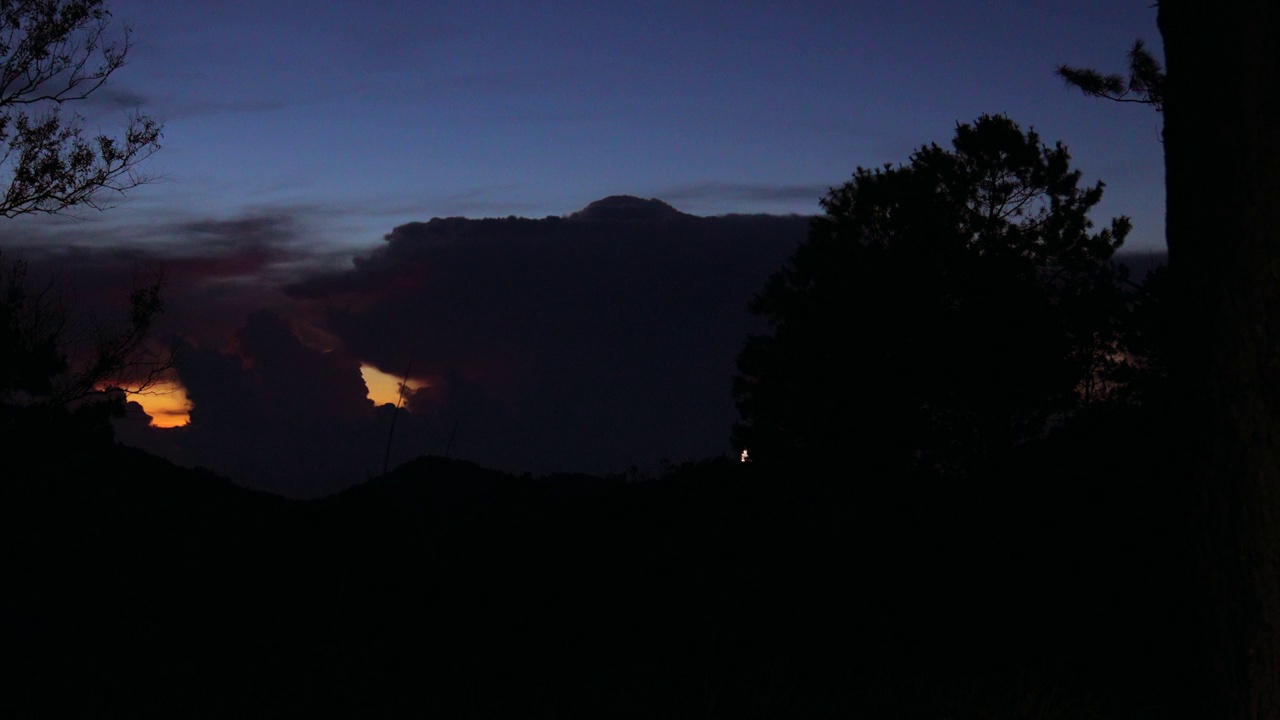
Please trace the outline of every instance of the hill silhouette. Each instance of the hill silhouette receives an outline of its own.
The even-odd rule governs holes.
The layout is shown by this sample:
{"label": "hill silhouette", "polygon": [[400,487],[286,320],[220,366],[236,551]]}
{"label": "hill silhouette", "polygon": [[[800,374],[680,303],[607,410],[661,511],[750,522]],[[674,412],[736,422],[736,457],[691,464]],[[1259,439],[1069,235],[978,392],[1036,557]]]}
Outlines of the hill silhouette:
{"label": "hill silhouette", "polygon": [[449,718],[501,714],[612,717],[672,713],[712,717],[794,714],[819,718],[849,706],[906,717],[936,717],[967,702],[999,715],[1020,701],[1131,718],[1166,665],[1168,616],[1140,590],[1160,573],[1148,546],[1161,537],[1134,533],[1131,518],[1153,508],[1143,491],[1147,457],[1101,428],[1023,450],[1016,464],[978,488],[922,495],[917,487],[867,495],[861,487],[763,475],[753,464],[716,459],[674,466],[652,479],[516,475],[457,460],[426,456],[322,501],[291,501],[238,488],[216,477],[121,447],[94,458],[69,456],[7,477],[0,485],[0,532],[8,590],[0,601],[1,669],[11,690],[0,701],[7,715],[127,709],[132,716],[226,717],[263,714],[384,715],[424,711]]}

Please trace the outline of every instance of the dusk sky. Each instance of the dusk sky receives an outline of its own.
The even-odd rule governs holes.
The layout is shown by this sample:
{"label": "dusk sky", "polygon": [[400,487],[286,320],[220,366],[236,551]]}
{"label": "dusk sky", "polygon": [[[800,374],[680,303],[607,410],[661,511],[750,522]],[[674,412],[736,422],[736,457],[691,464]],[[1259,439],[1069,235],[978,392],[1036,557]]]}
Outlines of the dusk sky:
{"label": "dusk sky", "polygon": [[[845,182],[856,167],[901,163],[921,144],[949,142],[957,123],[999,112],[1069,148],[1085,182],[1106,181],[1106,195],[1093,217],[1100,226],[1121,213],[1135,223],[1126,250],[1163,249],[1163,168],[1158,115],[1149,108],[1086,98],[1054,76],[1059,63],[1120,72],[1135,37],[1160,52],[1151,2],[766,2],[532,3],[226,1],[214,3],[114,0],[108,5],[135,42],[127,64],[105,88],[77,107],[89,128],[113,132],[135,108],[165,122],[163,148],[143,168],[158,177],[107,212],[3,221],[0,246],[22,248],[80,283],[79,296],[97,302],[142,267],[161,266],[170,288],[166,330],[209,370],[233,357],[269,386],[253,353],[285,348],[360,401],[360,365],[400,373],[412,353],[426,383],[450,378],[496,402],[501,388],[524,387],[501,362],[474,371],[475,354],[451,349],[457,368],[430,359],[441,339],[413,338],[394,350],[376,347],[360,322],[383,317],[390,295],[352,300],[352,288],[406,287],[387,263],[396,257],[429,266],[424,247],[448,253],[455,236],[412,224],[440,217],[566,216],[608,195],[660,198],[681,212],[701,216],[735,213],[814,214],[826,189]],[[690,252],[702,303],[742,314],[717,323],[730,344],[750,330],[745,301],[798,241],[790,229],[770,243],[752,239],[756,255],[730,263],[740,274],[721,277],[717,258],[734,252],[719,232],[706,230],[708,247]],[[610,471],[628,466],[621,456],[596,456],[579,468],[567,451],[536,456],[514,452],[493,462],[509,469]],[[557,245],[504,269],[514,286],[553,256],[561,269],[578,267],[577,235],[556,235],[539,226],[527,232]],[[489,277],[476,260],[450,254],[439,267],[453,269],[449,286],[463,295]],[[732,351],[708,361],[698,378],[723,372],[723,406],[707,416],[731,418]],[[727,448],[728,426],[707,429],[723,446],[644,447],[649,455],[682,459]],[[442,312],[440,284],[427,293],[393,298],[411,316]],[[450,337],[501,353],[530,353],[536,336],[570,338],[558,328],[498,349],[461,331]],[[666,279],[660,258],[625,251],[607,259]],[[458,301],[447,311],[483,324],[495,317],[492,303]],[[306,496],[331,491],[337,480],[318,488],[257,484]],[[488,228],[476,231],[491,257],[506,253]],[[440,414],[429,432],[437,439],[460,420]],[[440,322],[421,320],[419,332],[445,332]],[[531,286],[525,300],[545,302],[544,288]],[[217,393],[205,388],[207,419]],[[222,417],[258,411],[225,407]],[[604,319],[582,318],[584,331]]]}
{"label": "dusk sky", "polygon": [[1150,2],[733,2],[570,3],[233,1],[205,3],[116,0],[108,4],[137,42],[127,65],[83,112],[104,129],[114,127],[125,109],[138,108],[166,121],[164,148],[150,166],[164,181],[136,192],[124,207],[67,227],[68,238],[91,243],[110,224],[112,240],[153,241],[178,220],[280,216],[293,220],[309,242],[368,248],[396,225],[437,216],[496,217],[562,215],[612,193],[659,198],[695,215],[741,212],[814,213],[821,193],[849,178],[855,166],[902,162],[921,143],[948,141],[956,123],[999,112],[1069,146],[1087,181],[1103,179],[1109,187],[1099,215],[1128,214],[1136,223],[1131,245],[1155,248],[1163,243],[1162,166],[1157,117],[1150,109],[1091,100],[1065,87],[1052,71],[1060,63],[1123,71],[1126,51],[1138,36],[1159,48]]}

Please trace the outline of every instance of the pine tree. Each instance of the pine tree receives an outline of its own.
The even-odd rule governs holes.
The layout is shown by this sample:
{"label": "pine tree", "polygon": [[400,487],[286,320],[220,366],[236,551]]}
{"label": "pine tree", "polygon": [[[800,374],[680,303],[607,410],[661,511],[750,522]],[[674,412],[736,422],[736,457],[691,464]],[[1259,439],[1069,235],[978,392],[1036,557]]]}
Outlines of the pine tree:
{"label": "pine tree", "polygon": [[826,214],[815,221],[808,239],[754,300],[751,309],[770,323],[772,333],[749,338],[739,357],[735,393],[742,420],[735,428],[735,442],[757,460],[779,462],[840,460],[888,473],[923,471],[963,474],[1001,459],[1011,448],[1037,437],[1104,394],[1098,382],[1118,355],[1118,320],[1125,304],[1119,276],[1110,261],[1130,227],[1124,217],[1095,233],[1088,215],[1102,197],[1103,183],[1083,187],[1064,145],[1045,146],[1036,135],[1003,116],[985,116],[958,127],[950,149],[928,144],[914,153],[907,165],[857,170],[849,183],[834,189],[821,201]]}

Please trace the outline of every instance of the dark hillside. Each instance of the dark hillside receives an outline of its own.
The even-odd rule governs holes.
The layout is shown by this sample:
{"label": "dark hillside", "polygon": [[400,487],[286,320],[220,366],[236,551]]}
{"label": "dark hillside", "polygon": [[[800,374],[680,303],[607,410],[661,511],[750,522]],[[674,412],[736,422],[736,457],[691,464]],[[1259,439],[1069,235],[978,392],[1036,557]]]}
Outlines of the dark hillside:
{"label": "dark hillside", "polygon": [[7,476],[3,486],[3,656],[7,709],[20,715],[117,709],[136,716],[354,715],[676,717],[836,717],[861,710],[901,717],[1157,717],[1150,690],[1166,680],[1171,637],[1157,632],[1177,622],[1177,604],[1158,602],[1160,526],[1144,480],[1152,466],[1140,443],[1118,444],[1100,423],[1029,448],[1002,473],[970,488],[878,488],[855,468],[781,475],[723,459],[672,467],[662,478],[633,484],[583,477],[518,477],[455,460],[423,458],[325,501],[293,502],[244,490],[131,450],[62,462],[43,471]]}

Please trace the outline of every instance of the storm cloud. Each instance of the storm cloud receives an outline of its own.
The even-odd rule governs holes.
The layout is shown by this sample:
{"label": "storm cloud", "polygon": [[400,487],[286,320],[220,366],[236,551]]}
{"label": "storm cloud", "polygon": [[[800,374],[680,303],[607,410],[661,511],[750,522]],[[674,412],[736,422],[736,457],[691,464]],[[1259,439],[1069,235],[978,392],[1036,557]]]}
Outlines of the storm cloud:
{"label": "storm cloud", "polygon": [[[139,406],[119,428],[120,439],[187,465],[202,465],[252,487],[295,496],[321,496],[381,473],[394,414],[391,464],[429,453],[453,455],[505,471],[611,473],[727,452],[729,429],[736,416],[730,392],[735,358],[748,334],[762,329],[746,304],[808,232],[808,217],[767,215],[700,217],[680,212],[660,201],[614,195],[563,217],[491,219],[441,218],[394,227],[381,245],[349,259],[345,268],[309,257],[301,222],[282,215],[191,221],[173,228],[174,236],[199,239],[141,250],[80,250],[117,276],[129,265],[156,263],[170,284],[167,331],[183,349],[175,373],[193,406],[186,428],[147,428]],[[360,367],[366,364],[398,378],[410,368],[413,381],[402,410],[368,401]]]}
{"label": "storm cloud", "polygon": [[700,457],[727,450],[728,430],[735,416],[730,393],[735,357],[748,332],[759,329],[746,309],[747,302],[796,247],[808,228],[807,218],[766,216],[694,217],[658,201],[612,196],[563,218],[439,219],[395,227],[382,247],[355,260],[351,269],[316,276],[289,286],[287,291],[344,350],[390,373],[400,373],[414,357],[414,377],[428,385],[411,397],[410,410],[456,428],[454,448],[461,455],[495,467],[513,470],[611,472],[632,465]]}
{"label": "storm cloud", "polygon": [[[193,406],[187,426],[169,429],[145,428],[139,407],[130,408],[134,416],[117,428],[119,439],[184,464],[209,468],[251,487],[294,497],[320,497],[381,473],[394,409],[389,406],[377,407],[367,398],[357,359],[340,352],[327,352],[305,345],[287,321],[265,309],[250,315],[226,349],[185,347],[177,373]],[[412,458],[406,449],[423,448],[424,421],[406,415],[398,419],[396,438],[392,438],[398,463]]]}

